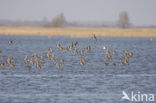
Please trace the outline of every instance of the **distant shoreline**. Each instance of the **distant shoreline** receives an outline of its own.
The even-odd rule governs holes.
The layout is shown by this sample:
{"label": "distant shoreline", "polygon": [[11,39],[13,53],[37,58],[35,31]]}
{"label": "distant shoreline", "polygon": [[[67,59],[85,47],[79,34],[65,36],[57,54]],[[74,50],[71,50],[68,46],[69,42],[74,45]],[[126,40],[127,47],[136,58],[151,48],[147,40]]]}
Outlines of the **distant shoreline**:
{"label": "distant shoreline", "polygon": [[1,26],[0,29],[0,35],[17,35],[34,36],[61,36],[78,37],[89,37],[93,35],[94,33],[96,36],[111,37],[143,37],[152,38],[156,38],[156,29],[154,28],[132,28],[128,29],[110,28],[95,28],[77,27],[73,27],[57,28],[53,28],[35,27],[7,27]]}

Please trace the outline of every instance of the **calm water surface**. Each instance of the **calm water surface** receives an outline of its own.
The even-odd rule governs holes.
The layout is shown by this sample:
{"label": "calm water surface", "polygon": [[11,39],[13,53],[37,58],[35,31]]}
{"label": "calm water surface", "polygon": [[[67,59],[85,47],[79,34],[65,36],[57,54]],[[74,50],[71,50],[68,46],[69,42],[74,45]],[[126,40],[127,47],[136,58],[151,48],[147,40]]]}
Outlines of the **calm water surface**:
{"label": "calm water surface", "polygon": [[[156,94],[156,38],[114,38],[98,37],[97,43],[95,45],[92,38],[80,38],[58,37],[54,37],[20,36],[0,36],[0,49],[3,53],[0,56],[0,62],[7,61],[8,56],[12,57],[16,65],[14,69],[7,66],[6,65],[6,69],[0,68],[0,103],[129,103],[126,101],[121,101],[122,93],[123,90],[128,93],[132,91],[140,91],[143,93],[151,93]],[[45,57],[47,52],[50,47],[54,48],[54,53],[56,57],[57,63],[61,58],[65,58],[65,64],[58,69],[54,63],[50,60],[46,59],[40,71],[35,67],[37,66],[32,66],[31,72],[27,71],[24,59],[25,56],[32,57],[35,52]],[[86,65],[82,68],[79,63],[81,56],[79,55],[75,56],[73,51],[66,52],[58,50],[56,45],[58,40],[63,47],[70,46],[72,42],[78,41],[77,50],[85,49],[85,57],[87,61]],[[104,63],[106,54],[103,48],[105,44],[111,51],[112,48],[118,52],[118,55],[113,55],[113,61],[109,62],[109,66],[104,66]],[[133,52],[133,57],[129,59],[129,65],[121,67],[120,62],[124,57],[124,50],[128,50]],[[87,52],[86,47],[89,45],[93,46],[91,52]],[[9,46],[8,42],[10,40],[14,40],[14,44]],[[116,63],[118,67],[114,68],[112,65],[112,63]]]}

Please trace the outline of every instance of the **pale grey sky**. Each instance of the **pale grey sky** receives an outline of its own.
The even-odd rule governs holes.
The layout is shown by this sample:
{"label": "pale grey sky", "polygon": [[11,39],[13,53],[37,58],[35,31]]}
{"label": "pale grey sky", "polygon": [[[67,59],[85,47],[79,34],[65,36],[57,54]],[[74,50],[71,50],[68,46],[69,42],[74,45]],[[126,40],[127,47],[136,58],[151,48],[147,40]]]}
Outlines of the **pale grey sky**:
{"label": "pale grey sky", "polygon": [[127,11],[129,15],[131,22],[136,25],[152,25],[150,24],[156,25],[156,0],[0,0],[0,19],[4,19],[15,20],[19,19],[22,20],[42,20],[45,16],[49,19],[51,19],[56,15],[61,12],[65,14],[66,19],[70,21],[77,21],[81,20],[86,21],[84,20],[91,21],[116,21],[118,18],[119,13],[122,11]]}

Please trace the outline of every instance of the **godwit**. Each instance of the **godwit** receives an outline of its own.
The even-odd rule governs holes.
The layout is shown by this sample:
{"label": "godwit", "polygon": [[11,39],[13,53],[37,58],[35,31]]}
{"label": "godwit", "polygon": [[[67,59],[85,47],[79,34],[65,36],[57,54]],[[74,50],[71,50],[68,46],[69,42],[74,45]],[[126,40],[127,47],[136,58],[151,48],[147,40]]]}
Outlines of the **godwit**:
{"label": "godwit", "polygon": [[10,65],[13,69],[15,66],[15,64],[11,63]]}
{"label": "godwit", "polygon": [[75,42],[74,45],[74,47],[76,47],[78,43],[79,42]]}
{"label": "godwit", "polygon": [[6,68],[5,65],[5,63],[0,63],[0,67],[4,69]]}
{"label": "godwit", "polygon": [[12,64],[12,61],[10,57],[8,57],[7,61],[8,65]]}
{"label": "godwit", "polygon": [[38,54],[36,53],[34,53],[34,57],[39,58]]}
{"label": "godwit", "polygon": [[124,61],[121,61],[120,63],[123,67],[125,63],[124,62]]}
{"label": "godwit", "polygon": [[104,61],[104,65],[107,66],[110,64],[105,62]]}
{"label": "godwit", "polygon": [[53,48],[50,48],[51,54],[53,52]]}
{"label": "godwit", "polygon": [[61,59],[60,61],[63,65],[64,63],[64,59]]}
{"label": "godwit", "polygon": [[57,63],[56,62],[56,66],[58,67],[59,70],[61,65],[62,64]]}
{"label": "godwit", "polygon": [[41,64],[38,63],[37,66],[37,67],[40,71],[41,67]]}
{"label": "godwit", "polygon": [[26,57],[25,55],[25,58],[24,59],[26,64],[27,64],[29,60],[27,55]]}
{"label": "godwit", "polygon": [[116,63],[114,63],[112,64],[115,69],[116,67]]}
{"label": "godwit", "polygon": [[90,44],[87,48],[88,51],[91,51],[91,47]]}
{"label": "godwit", "polygon": [[29,73],[32,67],[30,65],[26,65],[26,68],[28,69]]}
{"label": "godwit", "polygon": [[11,46],[13,44],[13,40],[10,40],[9,43]]}
{"label": "godwit", "polygon": [[86,62],[85,58],[81,58],[80,61],[80,65],[83,66],[87,63]]}
{"label": "godwit", "polygon": [[117,51],[115,50],[113,50],[113,54],[117,54]]}
{"label": "godwit", "polygon": [[74,53],[76,56],[78,53],[78,51],[76,47]]}
{"label": "godwit", "polygon": [[111,61],[112,59],[112,55],[108,54],[109,55],[105,56],[107,60]]}
{"label": "godwit", "polygon": [[34,59],[31,58],[30,61],[31,64],[34,65]]}
{"label": "godwit", "polygon": [[41,62],[44,63],[45,61],[44,62],[44,58],[45,57],[41,56]]}
{"label": "godwit", "polygon": [[80,52],[81,56],[84,56],[84,50],[81,50]]}
{"label": "godwit", "polygon": [[52,61],[55,62],[56,62],[56,59],[53,53],[52,57]]}
{"label": "godwit", "polygon": [[107,52],[105,53],[110,54],[110,51],[108,50],[105,51]]}
{"label": "godwit", "polygon": [[47,55],[49,61],[50,58],[50,53],[48,51]]}

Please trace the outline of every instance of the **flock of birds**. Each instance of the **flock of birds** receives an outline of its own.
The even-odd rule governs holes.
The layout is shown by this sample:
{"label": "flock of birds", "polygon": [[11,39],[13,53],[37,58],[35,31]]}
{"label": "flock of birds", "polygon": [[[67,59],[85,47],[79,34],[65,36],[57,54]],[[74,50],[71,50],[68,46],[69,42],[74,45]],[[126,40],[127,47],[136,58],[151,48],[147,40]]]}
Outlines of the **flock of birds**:
{"label": "flock of birds", "polygon": [[[32,58],[30,58],[26,55],[23,60],[25,61],[26,68],[27,68],[30,72],[33,65],[34,67],[34,65],[40,70],[42,68],[42,64],[46,63],[45,62],[45,59],[51,60],[57,67],[59,70],[60,68],[60,67],[64,65],[65,62],[66,64],[66,60],[63,58],[59,60],[59,63],[57,59],[56,61],[56,57],[54,53],[54,48],[49,48],[47,53],[46,56],[40,56],[36,53],[32,54],[34,55],[30,57]],[[87,60],[85,58],[85,53],[86,51],[84,49],[80,50],[77,49],[78,42],[72,42],[72,44],[71,45],[67,47],[63,47],[59,41],[57,43],[57,47],[59,50],[60,51],[64,51],[68,52],[69,51],[73,51],[74,53],[74,55],[81,55],[81,57],[79,63],[82,66],[80,67],[84,67],[87,62]],[[112,60],[112,56],[114,55],[118,55],[118,52],[115,50],[111,51],[106,47],[108,46],[103,46],[103,48],[107,55],[105,57],[107,61],[104,62],[104,66],[108,66]],[[7,65],[8,66],[12,68],[15,68],[15,63],[13,59],[9,56],[8,56],[7,60],[3,62],[1,60],[0,63],[0,68],[1,68],[5,69]],[[129,66],[129,57],[130,59],[133,55],[133,52],[126,50],[124,52],[124,59],[120,61],[120,65],[124,66],[125,65]],[[92,37],[95,44],[97,42],[97,38],[96,35],[92,35],[94,36]],[[88,45],[87,50],[87,52],[90,52],[92,49],[91,45]],[[114,68],[116,68],[117,64],[118,63],[111,63]],[[9,45],[11,45],[15,42],[12,40],[11,40],[9,41]],[[2,54],[2,50],[0,50],[0,55]]]}

